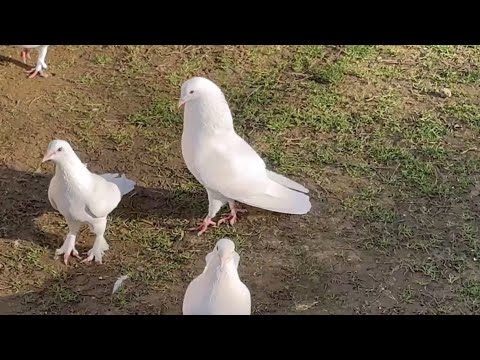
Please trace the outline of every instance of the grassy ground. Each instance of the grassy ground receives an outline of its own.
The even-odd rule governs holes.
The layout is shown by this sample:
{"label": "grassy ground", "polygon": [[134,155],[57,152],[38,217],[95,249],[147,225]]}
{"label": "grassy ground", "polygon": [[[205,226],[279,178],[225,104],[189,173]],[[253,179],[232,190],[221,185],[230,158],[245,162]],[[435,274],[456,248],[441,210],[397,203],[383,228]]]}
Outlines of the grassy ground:
{"label": "grassy ground", "polygon": [[[0,46],[0,313],[107,314],[180,314],[182,297],[189,281],[203,269],[205,256],[219,237],[230,236],[238,245],[241,256],[240,275],[251,290],[254,314],[325,314],[480,313],[480,243],[478,232],[480,97],[480,47],[437,46],[52,46],[47,57],[50,78],[27,80],[24,75],[17,48]],[[285,216],[251,208],[235,227],[222,226],[199,238],[187,230],[206,214],[207,196],[186,169],[179,150],[183,116],[176,108],[181,83],[194,74],[206,76],[221,85],[233,110],[236,128],[274,169],[311,188],[313,208],[307,216]],[[110,246],[102,266],[73,263],[67,267],[53,257],[67,232],[65,220],[48,205],[47,190],[54,166],[38,166],[48,142],[56,137],[71,141],[92,171],[123,171],[139,185],[111,216],[106,236]],[[79,238],[78,250],[87,252],[94,240],[86,228]],[[112,285],[120,275],[130,275],[121,291],[111,296]]]}

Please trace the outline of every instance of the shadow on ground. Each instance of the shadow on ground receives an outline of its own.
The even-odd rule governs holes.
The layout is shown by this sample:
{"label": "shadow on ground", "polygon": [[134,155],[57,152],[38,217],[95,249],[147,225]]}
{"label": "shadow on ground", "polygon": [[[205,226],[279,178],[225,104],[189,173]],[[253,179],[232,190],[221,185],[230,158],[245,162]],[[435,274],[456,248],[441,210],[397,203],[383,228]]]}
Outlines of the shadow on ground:
{"label": "shadow on ground", "polygon": [[[50,205],[47,193],[51,176],[39,173],[33,173],[17,170],[0,165],[0,202],[2,206],[0,210],[0,238],[12,240],[26,240],[51,249],[57,248],[63,240],[52,234],[39,230],[35,221],[45,213],[58,213]],[[185,219],[200,218],[205,215],[200,207],[192,206],[192,203],[201,203],[206,200],[204,194],[178,190],[173,191],[161,189],[153,189],[137,186],[133,192],[125,195],[118,207],[111,214],[109,218],[113,219],[130,220],[144,218],[157,220],[174,219]]]}
{"label": "shadow on ground", "polygon": [[0,54],[0,65],[4,65],[7,63],[11,63],[26,70],[30,70],[31,68],[32,67],[27,64],[24,64],[24,63],[18,60],[5,56]]}

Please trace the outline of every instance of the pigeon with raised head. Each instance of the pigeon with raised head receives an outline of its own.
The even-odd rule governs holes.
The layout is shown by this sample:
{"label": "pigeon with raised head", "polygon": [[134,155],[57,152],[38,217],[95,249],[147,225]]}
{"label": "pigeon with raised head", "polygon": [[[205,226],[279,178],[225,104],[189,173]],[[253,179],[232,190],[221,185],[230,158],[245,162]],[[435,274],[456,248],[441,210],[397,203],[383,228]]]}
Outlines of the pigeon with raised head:
{"label": "pigeon with raised head", "polygon": [[27,58],[30,59],[30,53],[31,49],[36,48],[38,52],[38,56],[35,68],[31,69],[32,70],[27,70],[28,78],[32,78],[38,75],[42,77],[47,77],[47,75],[42,71],[48,69],[45,61],[49,45],[16,45],[22,48],[21,54],[23,62],[26,64]]}
{"label": "pigeon with raised head", "polygon": [[245,284],[240,280],[238,273],[238,267],[240,259],[239,255],[235,250],[235,244],[229,239],[223,238],[218,241],[214,249],[206,257],[206,265],[203,272],[188,285],[183,302],[183,315],[251,315],[251,295],[249,290]]}
{"label": "pigeon with raised head", "polygon": [[208,214],[198,228],[200,236],[211,225],[217,226],[213,219],[221,208],[228,202],[231,213],[219,220],[218,225],[228,220],[232,226],[237,220],[237,212],[244,211],[236,207],[235,201],[241,202],[248,205],[280,213],[295,214],[306,214],[311,207],[307,188],[283,176],[266,169],[265,163],[250,145],[237,135],[234,129],[232,115],[228,104],[220,88],[210,80],[200,77],[195,77],[182,84],[179,106],[184,105],[184,121],[181,145],[183,157],[187,167],[194,176],[206,189],[209,202]]}
{"label": "pigeon with raised head", "polygon": [[63,254],[65,265],[71,255],[79,258],[78,252],[75,247],[76,237],[82,224],[88,224],[91,230],[96,236],[92,249],[88,251],[88,256],[84,261],[89,262],[93,260],[101,264],[104,253],[109,247],[104,237],[107,221],[107,217],[117,206],[123,196],[134,189],[135,182],[128,179],[123,175],[108,173],[99,176],[89,171],[76,154],[68,142],[61,140],[54,140],[49,145],[42,162],[52,161],[56,164],[55,176],[51,179],[48,191],[48,197],[52,207],[61,213],[67,221],[69,232],[61,248],[56,250],[56,257]]}

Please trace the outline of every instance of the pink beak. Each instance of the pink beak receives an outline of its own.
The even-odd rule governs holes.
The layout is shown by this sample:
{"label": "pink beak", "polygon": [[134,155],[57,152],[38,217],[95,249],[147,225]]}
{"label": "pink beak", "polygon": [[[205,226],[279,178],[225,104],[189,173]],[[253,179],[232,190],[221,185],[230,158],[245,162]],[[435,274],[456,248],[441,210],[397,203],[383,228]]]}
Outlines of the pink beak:
{"label": "pink beak", "polygon": [[225,266],[231,258],[232,257],[221,257],[220,260],[220,269],[223,270]]}
{"label": "pink beak", "polygon": [[52,156],[53,158],[54,152],[47,152],[44,157],[43,156],[42,163],[43,163],[50,160],[51,158]]}

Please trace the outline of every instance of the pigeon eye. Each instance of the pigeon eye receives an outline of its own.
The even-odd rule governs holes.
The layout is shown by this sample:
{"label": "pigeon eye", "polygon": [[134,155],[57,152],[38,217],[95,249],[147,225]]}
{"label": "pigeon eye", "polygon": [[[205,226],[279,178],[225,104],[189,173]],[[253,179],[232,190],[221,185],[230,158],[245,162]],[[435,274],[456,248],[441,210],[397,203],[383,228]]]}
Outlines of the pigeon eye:
{"label": "pigeon eye", "polygon": [[219,247],[217,245],[216,250],[219,251]]}
{"label": "pigeon eye", "polygon": [[191,89],[190,94],[193,94],[194,92],[194,90],[192,90]]}
{"label": "pigeon eye", "polygon": [[57,151],[60,152],[63,150],[62,146],[61,148],[60,146]]}

